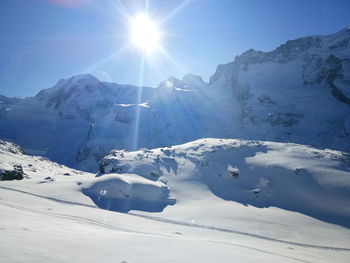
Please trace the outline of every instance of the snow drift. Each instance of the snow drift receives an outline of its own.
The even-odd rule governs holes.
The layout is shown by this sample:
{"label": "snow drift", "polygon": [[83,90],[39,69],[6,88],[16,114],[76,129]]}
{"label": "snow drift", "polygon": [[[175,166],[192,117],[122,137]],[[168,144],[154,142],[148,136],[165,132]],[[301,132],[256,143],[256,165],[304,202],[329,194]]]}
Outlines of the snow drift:
{"label": "snow drift", "polygon": [[151,212],[160,212],[168,205],[174,203],[174,200],[169,199],[169,188],[163,183],[159,181],[156,182],[148,180],[143,177],[133,174],[109,174],[91,182],[90,186],[84,185],[83,193],[90,197],[98,207],[109,210],[121,212],[127,212],[130,210],[139,210]]}

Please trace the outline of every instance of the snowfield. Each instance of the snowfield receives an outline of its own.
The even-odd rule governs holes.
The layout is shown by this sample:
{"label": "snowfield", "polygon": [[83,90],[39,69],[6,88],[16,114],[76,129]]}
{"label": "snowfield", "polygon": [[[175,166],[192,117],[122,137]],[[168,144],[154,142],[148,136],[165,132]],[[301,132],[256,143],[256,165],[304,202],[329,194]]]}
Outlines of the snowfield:
{"label": "snowfield", "polygon": [[216,262],[347,262],[350,255],[349,204],[350,167],[349,156],[342,152],[317,149],[303,145],[253,141],[213,139],[202,139],[189,143],[171,147],[131,152],[116,150],[104,158],[100,166],[101,172],[96,175],[75,170],[52,162],[44,158],[25,155],[16,145],[0,142],[0,170],[11,170],[14,165],[22,165],[26,178],[18,181],[0,181],[0,262],[9,262]]}

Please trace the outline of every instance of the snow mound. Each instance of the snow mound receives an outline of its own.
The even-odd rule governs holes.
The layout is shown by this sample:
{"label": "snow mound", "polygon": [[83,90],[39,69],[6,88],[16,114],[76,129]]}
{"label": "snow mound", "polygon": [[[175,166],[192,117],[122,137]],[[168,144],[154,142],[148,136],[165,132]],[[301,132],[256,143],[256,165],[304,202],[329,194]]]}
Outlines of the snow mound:
{"label": "snow mound", "polygon": [[121,212],[127,212],[131,210],[139,210],[151,212],[160,212],[168,205],[174,203],[174,200],[169,197],[170,190],[165,184],[159,181],[155,182],[146,179],[140,176],[133,174],[110,174],[99,178],[83,186],[83,193],[91,198],[98,207],[109,210]]}
{"label": "snow mound", "polygon": [[271,206],[302,213],[319,219],[349,227],[350,211],[348,204],[350,200],[350,159],[348,154],[331,150],[322,150],[307,146],[297,144],[225,139],[202,139],[189,143],[171,147],[131,152],[117,150],[112,152],[100,162],[101,173],[135,173],[149,180],[157,181],[169,181],[169,184],[174,191],[179,202],[184,198],[180,194],[189,182],[199,185],[203,184],[207,186],[214,195],[223,199],[257,207],[267,207]]}

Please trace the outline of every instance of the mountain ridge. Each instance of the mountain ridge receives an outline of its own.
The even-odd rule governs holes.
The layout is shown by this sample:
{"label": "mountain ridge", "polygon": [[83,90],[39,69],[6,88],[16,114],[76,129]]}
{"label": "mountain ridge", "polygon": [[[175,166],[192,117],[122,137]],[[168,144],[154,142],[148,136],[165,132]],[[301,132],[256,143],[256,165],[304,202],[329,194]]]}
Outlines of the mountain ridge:
{"label": "mountain ridge", "polygon": [[201,77],[191,74],[185,75],[182,80],[172,77],[163,81],[156,87],[141,87],[104,82],[100,81],[90,74],[82,74],[58,81],[55,86],[41,91],[34,97],[20,99],[0,97],[0,138],[9,139],[22,145],[27,152],[41,154],[66,165],[90,171],[96,170],[98,161],[113,149],[122,149],[135,150],[142,147],[151,148],[179,144],[205,137],[250,139],[307,144],[317,147],[348,151],[350,147],[350,50],[350,29],[346,28],[334,34],[323,36],[311,36],[288,41],[270,52],[255,51],[251,49],[236,57],[233,62],[219,66],[207,84]]}

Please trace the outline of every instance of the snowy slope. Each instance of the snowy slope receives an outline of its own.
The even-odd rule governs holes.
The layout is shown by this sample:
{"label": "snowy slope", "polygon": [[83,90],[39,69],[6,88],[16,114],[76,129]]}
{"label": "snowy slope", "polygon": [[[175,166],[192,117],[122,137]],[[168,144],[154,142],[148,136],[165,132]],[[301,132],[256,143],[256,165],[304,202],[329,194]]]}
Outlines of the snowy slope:
{"label": "snowy slope", "polygon": [[[349,218],[348,207],[342,203],[349,193],[349,158],[338,151],[318,150],[301,145],[216,139],[204,139],[175,147],[131,152],[114,151],[103,160],[101,168],[106,172],[96,175],[80,172],[57,164],[43,158],[24,155],[16,145],[0,142],[0,169],[11,169],[13,164],[20,164],[29,178],[18,181],[0,181],[0,262],[7,262],[98,262],[258,262],[347,262],[350,254],[350,230],[339,225],[339,218]],[[310,203],[309,212],[322,211],[332,216],[335,225],[298,213],[279,208],[278,198],[289,203],[296,201],[287,186],[296,186],[294,193],[301,194],[308,188],[312,195],[319,191],[318,199],[329,207],[318,207],[306,196],[301,197]],[[318,184],[309,183],[303,187],[298,180],[306,181],[312,177]],[[121,213],[99,209],[98,206],[119,211],[134,210],[127,213]],[[154,207],[154,203],[163,204],[168,201],[162,212]],[[245,200],[226,201],[236,199],[235,192],[239,192]],[[132,200],[138,201],[134,207]],[[345,195],[340,194],[340,187]],[[263,204],[263,209],[256,204]]]}
{"label": "snowy slope", "polygon": [[[187,197],[186,192],[194,184],[208,187],[212,193],[220,198],[258,207],[277,207],[306,214],[322,220],[350,227],[350,209],[348,205],[350,200],[350,155],[341,152],[329,150],[320,150],[307,146],[291,144],[269,142],[211,139],[202,139],[187,144],[165,148],[127,152],[123,150],[116,150],[102,160],[100,166],[101,172],[135,173],[141,175],[150,180],[169,181],[170,188],[175,192],[176,199],[180,202]],[[191,198],[197,198],[193,193]]]}
{"label": "snowy slope", "polygon": [[[20,181],[0,181],[1,187],[5,187],[9,185],[18,185],[20,190],[27,191],[29,187],[35,192],[39,194],[50,193],[52,198],[63,196],[71,191],[79,191],[81,182],[80,180],[91,180],[95,177],[93,174],[87,173],[73,169],[67,167],[51,161],[44,157],[36,156],[31,156],[24,154],[22,150],[18,145],[0,140],[0,171],[10,171],[14,169],[14,165],[21,165],[24,173],[24,179]],[[62,188],[55,188],[60,184]]]}
{"label": "snowy slope", "polygon": [[0,169],[6,171],[12,170],[14,165],[21,165],[24,173],[27,177],[26,179],[32,181],[32,180],[37,182],[41,180],[45,181],[45,178],[42,178],[42,176],[49,177],[51,181],[55,181],[56,177],[59,178],[67,178],[71,176],[77,176],[87,174],[77,170],[72,169],[62,165],[55,163],[44,157],[38,156],[34,156],[26,155],[21,148],[17,145],[10,142],[0,140]]}
{"label": "snowy slope", "polygon": [[[139,209],[149,211],[162,211],[165,206],[173,204],[175,202],[169,198],[169,189],[163,182],[153,182],[135,174],[127,174],[123,175],[117,174],[111,174],[102,178],[96,178],[93,174],[75,170],[53,162],[43,157],[29,156],[24,154],[19,146],[5,141],[0,141],[0,180],[3,171],[12,171],[15,165],[20,165],[24,173],[24,179],[21,181],[2,181],[2,186],[6,187],[7,184],[19,186],[19,189],[26,191],[29,187],[36,192],[41,193],[50,194],[50,198],[60,198],[65,195],[70,196],[75,196],[72,201],[81,201],[86,199],[82,193],[90,197],[100,206],[118,211],[128,212],[131,209]],[[105,200],[106,195],[113,198],[114,202],[119,204],[113,206]]]}

